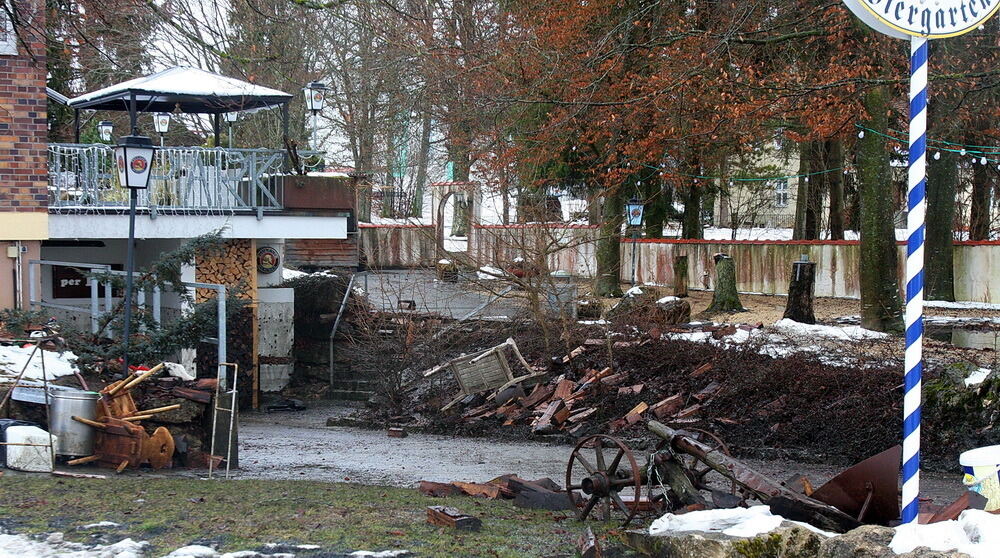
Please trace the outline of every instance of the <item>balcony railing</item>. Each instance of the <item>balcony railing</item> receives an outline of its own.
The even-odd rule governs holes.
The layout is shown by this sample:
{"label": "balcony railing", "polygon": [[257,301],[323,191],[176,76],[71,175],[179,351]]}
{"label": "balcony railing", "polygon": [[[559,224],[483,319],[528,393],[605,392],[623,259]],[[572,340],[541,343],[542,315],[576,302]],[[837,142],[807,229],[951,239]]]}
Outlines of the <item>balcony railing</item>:
{"label": "balcony railing", "polygon": [[[150,209],[203,211],[282,210],[285,161],[285,151],[265,149],[234,149],[167,146],[157,149],[148,189],[139,191],[137,206]],[[50,208],[64,209],[123,208],[128,206],[128,192],[119,184],[114,165],[113,146],[101,144],[49,144],[48,152]],[[303,159],[317,154],[299,152]]]}

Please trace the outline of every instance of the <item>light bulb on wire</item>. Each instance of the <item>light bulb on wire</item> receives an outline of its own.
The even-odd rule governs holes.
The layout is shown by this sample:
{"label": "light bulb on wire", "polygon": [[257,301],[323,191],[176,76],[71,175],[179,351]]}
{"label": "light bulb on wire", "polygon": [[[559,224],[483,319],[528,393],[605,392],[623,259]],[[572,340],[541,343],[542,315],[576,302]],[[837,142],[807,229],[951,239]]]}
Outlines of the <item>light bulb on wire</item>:
{"label": "light bulb on wire", "polygon": [[940,160],[941,156],[941,155],[940,151],[936,151],[933,156],[934,160]]}

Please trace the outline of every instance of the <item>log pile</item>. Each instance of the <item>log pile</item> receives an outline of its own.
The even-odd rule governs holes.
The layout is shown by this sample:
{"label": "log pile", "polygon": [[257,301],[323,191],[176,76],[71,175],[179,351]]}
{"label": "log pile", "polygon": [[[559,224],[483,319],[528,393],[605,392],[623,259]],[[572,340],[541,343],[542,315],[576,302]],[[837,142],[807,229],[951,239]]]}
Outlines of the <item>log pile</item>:
{"label": "log pile", "polygon": [[[710,382],[705,387],[691,393],[677,392],[666,395],[648,387],[644,381],[634,381],[630,370],[615,370],[610,367],[584,368],[579,373],[570,369],[575,361],[582,360],[591,352],[596,358],[610,343],[615,350],[646,345],[651,340],[613,341],[602,339],[588,339],[565,355],[552,358],[553,366],[567,371],[524,391],[522,396],[508,397],[504,394],[473,394],[460,401],[462,423],[471,424],[490,419],[498,420],[503,426],[529,426],[533,434],[542,435],[564,433],[577,438],[592,433],[599,422],[602,430],[613,433],[635,425],[644,419],[668,420],[675,425],[701,421],[703,409],[723,387],[717,382]],[[605,407],[609,399],[633,402],[618,417],[608,417]],[[705,363],[691,372],[691,377],[696,378],[711,370],[713,364]],[[732,334],[717,326],[710,326],[704,330],[716,334]]]}

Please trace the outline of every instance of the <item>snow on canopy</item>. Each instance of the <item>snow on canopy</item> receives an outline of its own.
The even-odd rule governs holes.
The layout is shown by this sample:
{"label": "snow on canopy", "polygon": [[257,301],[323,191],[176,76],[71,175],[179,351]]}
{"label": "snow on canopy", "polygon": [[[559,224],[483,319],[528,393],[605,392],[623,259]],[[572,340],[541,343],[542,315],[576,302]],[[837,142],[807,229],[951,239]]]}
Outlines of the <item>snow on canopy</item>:
{"label": "snow on canopy", "polygon": [[130,80],[70,99],[69,106],[78,109],[85,108],[99,110],[128,110],[131,97],[134,93],[138,112],[171,112],[178,106],[183,113],[219,113],[267,108],[287,103],[293,97],[288,93],[191,67],[174,67],[150,75]]}

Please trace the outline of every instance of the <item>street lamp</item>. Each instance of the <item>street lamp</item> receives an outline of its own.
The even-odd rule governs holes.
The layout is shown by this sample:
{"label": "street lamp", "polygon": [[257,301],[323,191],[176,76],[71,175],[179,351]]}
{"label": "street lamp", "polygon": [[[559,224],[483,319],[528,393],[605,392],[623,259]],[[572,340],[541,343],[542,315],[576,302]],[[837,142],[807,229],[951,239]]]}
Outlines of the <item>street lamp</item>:
{"label": "street lamp", "polygon": [[633,288],[636,284],[636,249],[639,230],[643,222],[644,204],[634,197],[626,203],[625,210],[626,224],[631,229],[632,239],[632,274],[631,281]]}
{"label": "street lamp", "polygon": [[153,119],[155,131],[160,135],[160,146],[163,147],[164,143],[163,136],[168,131],[171,119],[171,115],[172,114],[165,112],[155,114]]}
{"label": "street lamp", "polygon": [[132,305],[134,262],[135,216],[138,191],[148,187],[155,148],[149,137],[134,135],[121,137],[119,144],[115,148],[115,158],[120,184],[130,191],[129,234],[127,247],[126,284],[123,332],[124,336],[123,371],[128,376]]}
{"label": "street lamp", "polygon": [[304,88],[305,99],[307,109],[312,111],[313,145],[313,149],[319,151],[318,140],[318,113],[324,108],[325,102],[325,94],[328,89],[324,83],[316,81],[308,83]]}
{"label": "street lamp", "polygon": [[98,123],[97,127],[101,140],[105,142],[110,142],[112,138],[113,127],[113,123],[107,120],[103,120]]}
{"label": "street lamp", "polygon": [[223,113],[223,119],[227,122],[228,128],[228,145],[229,149],[233,149],[233,136],[232,125],[237,119],[239,113],[235,111]]}

